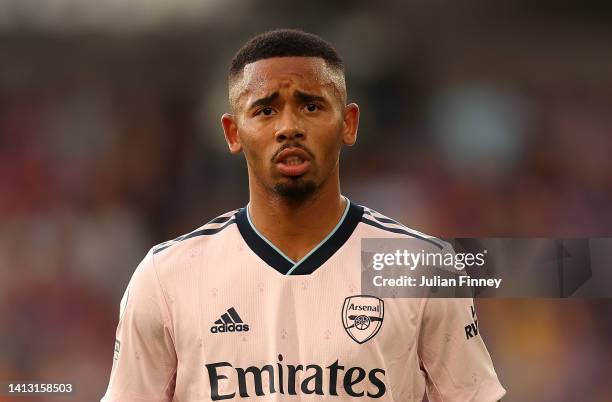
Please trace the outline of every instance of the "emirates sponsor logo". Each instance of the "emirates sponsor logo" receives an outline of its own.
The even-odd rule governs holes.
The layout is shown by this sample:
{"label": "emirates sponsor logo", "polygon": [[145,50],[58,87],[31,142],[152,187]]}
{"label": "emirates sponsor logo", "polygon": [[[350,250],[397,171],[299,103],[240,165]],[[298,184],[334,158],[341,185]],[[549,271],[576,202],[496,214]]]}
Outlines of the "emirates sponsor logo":
{"label": "emirates sponsor logo", "polygon": [[385,375],[385,370],[379,368],[367,369],[360,367],[348,367],[343,365],[337,360],[327,366],[321,366],[317,364],[283,364],[283,356],[279,353],[277,362],[261,366],[237,367],[226,361],[206,364],[211,390],[211,397],[213,401],[271,395],[277,393],[289,396],[295,396],[298,401],[300,395],[316,395],[328,397],[341,396],[379,398],[386,394]]}

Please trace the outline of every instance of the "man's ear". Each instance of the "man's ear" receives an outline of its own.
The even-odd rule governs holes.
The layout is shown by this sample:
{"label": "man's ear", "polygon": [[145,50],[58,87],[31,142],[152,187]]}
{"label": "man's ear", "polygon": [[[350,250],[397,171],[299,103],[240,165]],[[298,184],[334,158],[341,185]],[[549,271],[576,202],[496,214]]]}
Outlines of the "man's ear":
{"label": "man's ear", "polygon": [[356,141],[357,134],[359,122],[359,108],[357,104],[351,103],[345,107],[344,117],[343,122],[343,143],[348,146],[352,146]]}
{"label": "man's ear", "polygon": [[236,154],[240,153],[242,149],[241,146],[238,134],[238,127],[236,123],[233,115],[226,113],[221,117],[221,122],[227,144],[231,153]]}

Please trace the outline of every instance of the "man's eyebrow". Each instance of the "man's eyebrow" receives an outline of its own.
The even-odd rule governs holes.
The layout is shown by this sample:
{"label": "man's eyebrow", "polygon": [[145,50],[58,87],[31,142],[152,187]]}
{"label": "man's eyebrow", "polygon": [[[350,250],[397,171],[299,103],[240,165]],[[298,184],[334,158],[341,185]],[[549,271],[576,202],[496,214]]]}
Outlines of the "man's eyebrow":
{"label": "man's eyebrow", "polygon": [[299,91],[296,90],[294,93],[294,97],[298,99],[302,103],[315,101],[320,102],[326,102],[326,100],[324,97]]}
{"label": "man's eyebrow", "polygon": [[253,108],[265,105],[268,105],[274,101],[279,97],[279,92],[277,91],[266,97],[260,98],[251,103],[251,104],[248,109],[253,109]]}

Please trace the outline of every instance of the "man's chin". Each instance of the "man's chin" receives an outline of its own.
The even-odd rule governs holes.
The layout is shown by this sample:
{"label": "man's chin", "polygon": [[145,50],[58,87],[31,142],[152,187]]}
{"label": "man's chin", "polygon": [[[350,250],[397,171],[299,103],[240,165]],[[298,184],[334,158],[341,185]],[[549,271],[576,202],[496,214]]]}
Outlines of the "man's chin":
{"label": "man's chin", "polygon": [[275,184],[273,188],[276,194],[292,202],[299,202],[307,199],[316,191],[316,185],[314,181],[299,177],[297,178],[291,178]]}

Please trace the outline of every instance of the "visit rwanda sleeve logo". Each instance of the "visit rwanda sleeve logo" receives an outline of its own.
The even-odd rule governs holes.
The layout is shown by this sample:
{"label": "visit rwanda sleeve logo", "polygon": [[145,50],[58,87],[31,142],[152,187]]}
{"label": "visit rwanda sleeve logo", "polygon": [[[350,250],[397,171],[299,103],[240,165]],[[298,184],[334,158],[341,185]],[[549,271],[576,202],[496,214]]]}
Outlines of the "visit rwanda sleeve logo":
{"label": "visit rwanda sleeve logo", "polygon": [[119,359],[120,347],[120,342],[117,338],[115,341],[114,352],[114,356],[113,358],[115,361]]}
{"label": "visit rwanda sleeve logo", "polygon": [[384,301],[374,296],[362,295],[348,297],[345,299],[342,311],[342,320],[343,326],[348,335],[357,343],[362,344],[366,342],[375,336],[382,326],[384,315]]}

